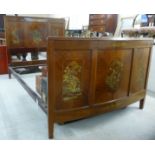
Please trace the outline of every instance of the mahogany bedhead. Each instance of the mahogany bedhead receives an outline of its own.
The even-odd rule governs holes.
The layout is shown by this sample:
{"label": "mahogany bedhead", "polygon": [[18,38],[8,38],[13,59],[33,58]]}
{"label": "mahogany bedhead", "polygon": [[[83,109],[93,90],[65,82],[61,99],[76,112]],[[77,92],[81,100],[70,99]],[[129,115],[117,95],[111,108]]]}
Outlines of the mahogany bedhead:
{"label": "mahogany bedhead", "polygon": [[140,109],[142,109],[144,105],[144,100],[146,92],[147,81],[149,69],[149,65],[153,40],[151,39],[89,39],[71,38],[49,37],[48,42],[48,124],[49,138],[53,137],[54,122],[58,122],[61,123],[87,117],[121,108],[126,106],[139,100],[140,102]]}
{"label": "mahogany bedhead", "polygon": [[44,64],[46,63],[46,60],[37,60],[37,59],[29,61],[15,61],[17,62],[12,61],[12,58],[11,58],[13,54],[23,54],[29,52],[34,53],[38,53],[39,51],[44,52],[48,51],[47,50],[47,37],[50,36],[64,36],[65,32],[65,19],[63,18],[42,18],[38,17],[18,16],[5,16],[4,20],[5,22],[5,31],[8,55],[8,59],[9,65],[14,67],[31,65]]}

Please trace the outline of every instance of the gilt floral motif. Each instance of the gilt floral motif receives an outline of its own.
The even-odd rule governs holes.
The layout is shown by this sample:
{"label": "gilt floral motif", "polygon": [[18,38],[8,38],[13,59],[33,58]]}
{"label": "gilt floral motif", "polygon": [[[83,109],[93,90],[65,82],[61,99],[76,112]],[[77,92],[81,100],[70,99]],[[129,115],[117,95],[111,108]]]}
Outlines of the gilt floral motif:
{"label": "gilt floral motif", "polygon": [[107,76],[105,82],[106,85],[110,91],[116,91],[118,88],[120,84],[122,72],[123,70],[123,62],[122,64],[121,60],[117,60],[119,59],[112,61],[112,62],[109,67]]}
{"label": "gilt floral motif", "polygon": [[80,94],[81,96],[80,76],[81,78],[81,65],[79,64],[75,61],[71,61],[65,68],[64,70],[63,77],[63,100],[68,100],[77,98]]}

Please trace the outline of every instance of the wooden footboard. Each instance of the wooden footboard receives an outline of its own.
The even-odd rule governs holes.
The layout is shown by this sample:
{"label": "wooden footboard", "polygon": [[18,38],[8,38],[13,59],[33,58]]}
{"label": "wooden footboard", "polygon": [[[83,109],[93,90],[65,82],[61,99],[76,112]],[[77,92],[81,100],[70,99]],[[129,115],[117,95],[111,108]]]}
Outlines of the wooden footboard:
{"label": "wooden footboard", "polygon": [[121,108],[140,100],[140,108],[143,108],[146,91],[147,82],[151,50],[154,41],[150,39],[103,39],[99,39],[57,38],[50,37],[48,41],[48,115],[49,133],[49,137],[53,138],[53,130],[55,121],[60,123],[87,117]]}

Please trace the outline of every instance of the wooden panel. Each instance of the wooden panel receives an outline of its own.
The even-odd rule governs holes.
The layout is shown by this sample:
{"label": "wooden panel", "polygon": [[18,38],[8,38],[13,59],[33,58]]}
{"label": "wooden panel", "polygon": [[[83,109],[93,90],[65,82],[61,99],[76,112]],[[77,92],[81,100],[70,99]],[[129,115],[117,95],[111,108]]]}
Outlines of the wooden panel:
{"label": "wooden panel", "polygon": [[30,22],[26,23],[25,21],[25,42],[24,42],[26,47],[45,47],[47,44],[48,28],[47,30],[48,26],[47,23],[43,22]]}
{"label": "wooden panel", "polygon": [[56,79],[55,88],[56,100],[56,104],[57,102],[56,108],[60,110],[61,109],[68,109],[75,108],[87,105],[88,101],[89,82],[90,80],[90,57],[91,59],[90,51],[80,51],[82,50],[77,51],[71,50],[73,51],[55,51],[55,55]]}
{"label": "wooden panel", "polygon": [[48,32],[49,36],[64,36],[65,32],[65,23],[63,20],[60,22],[55,22],[48,24]]}
{"label": "wooden panel", "polygon": [[149,60],[150,49],[148,48],[137,48],[139,49],[135,49],[133,59],[133,63],[132,76],[131,80],[130,95],[139,91],[141,91],[145,89],[145,85],[147,76],[147,72]]}
{"label": "wooden panel", "polygon": [[111,50],[99,51],[98,54],[97,66],[96,79],[96,86],[95,99],[95,103],[101,103],[112,100],[118,99],[124,97],[126,97],[128,94],[129,80],[130,75],[131,59],[132,50],[130,49],[109,49]]}
{"label": "wooden panel", "polygon": [[10,47],[14,48],[19,47],[24,47],[24,33],[25,33],[24,31],[25,27],[23,22],[17,21],[19,22],[14,22],[14,23],[10,21],[9,20],[7,24],[5,24],[6,36],[6,38],[7,46]]}

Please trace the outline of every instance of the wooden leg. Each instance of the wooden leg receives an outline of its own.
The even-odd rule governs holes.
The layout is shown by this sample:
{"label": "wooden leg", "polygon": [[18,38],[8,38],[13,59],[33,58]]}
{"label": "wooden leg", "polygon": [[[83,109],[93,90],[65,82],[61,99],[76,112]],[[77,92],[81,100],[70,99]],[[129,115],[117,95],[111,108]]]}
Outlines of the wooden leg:
{"label": "wooden leg", "polygon": [[11,79],[11,71],[10,70],[8,71],[9,79]]}
{"label": "wooden leg", "polygon": [[49,113],[48,116],[48,137],[49,139],[53,139],[54,129],[54,118],[53,120],[54,116]]}
{"label": "wooden leg", "polygon": [[64,123],[66,122],[60,122],[57,124],[62,125],[66,124]]}
{"label": "wooden leg", "polygon": [[141,99],[140,102],[139,109],[143,109],[144,107],[144,99]]}
{"label": "wooden leg", "polygon": [[48,126],[48,137],[49,139],[53,139],[54,127],[54,123],[49,123]]}
{"label": "wooden leg", "polygon": [[129,106],[126,106],[121,108],[122,110],[127,108]]}

